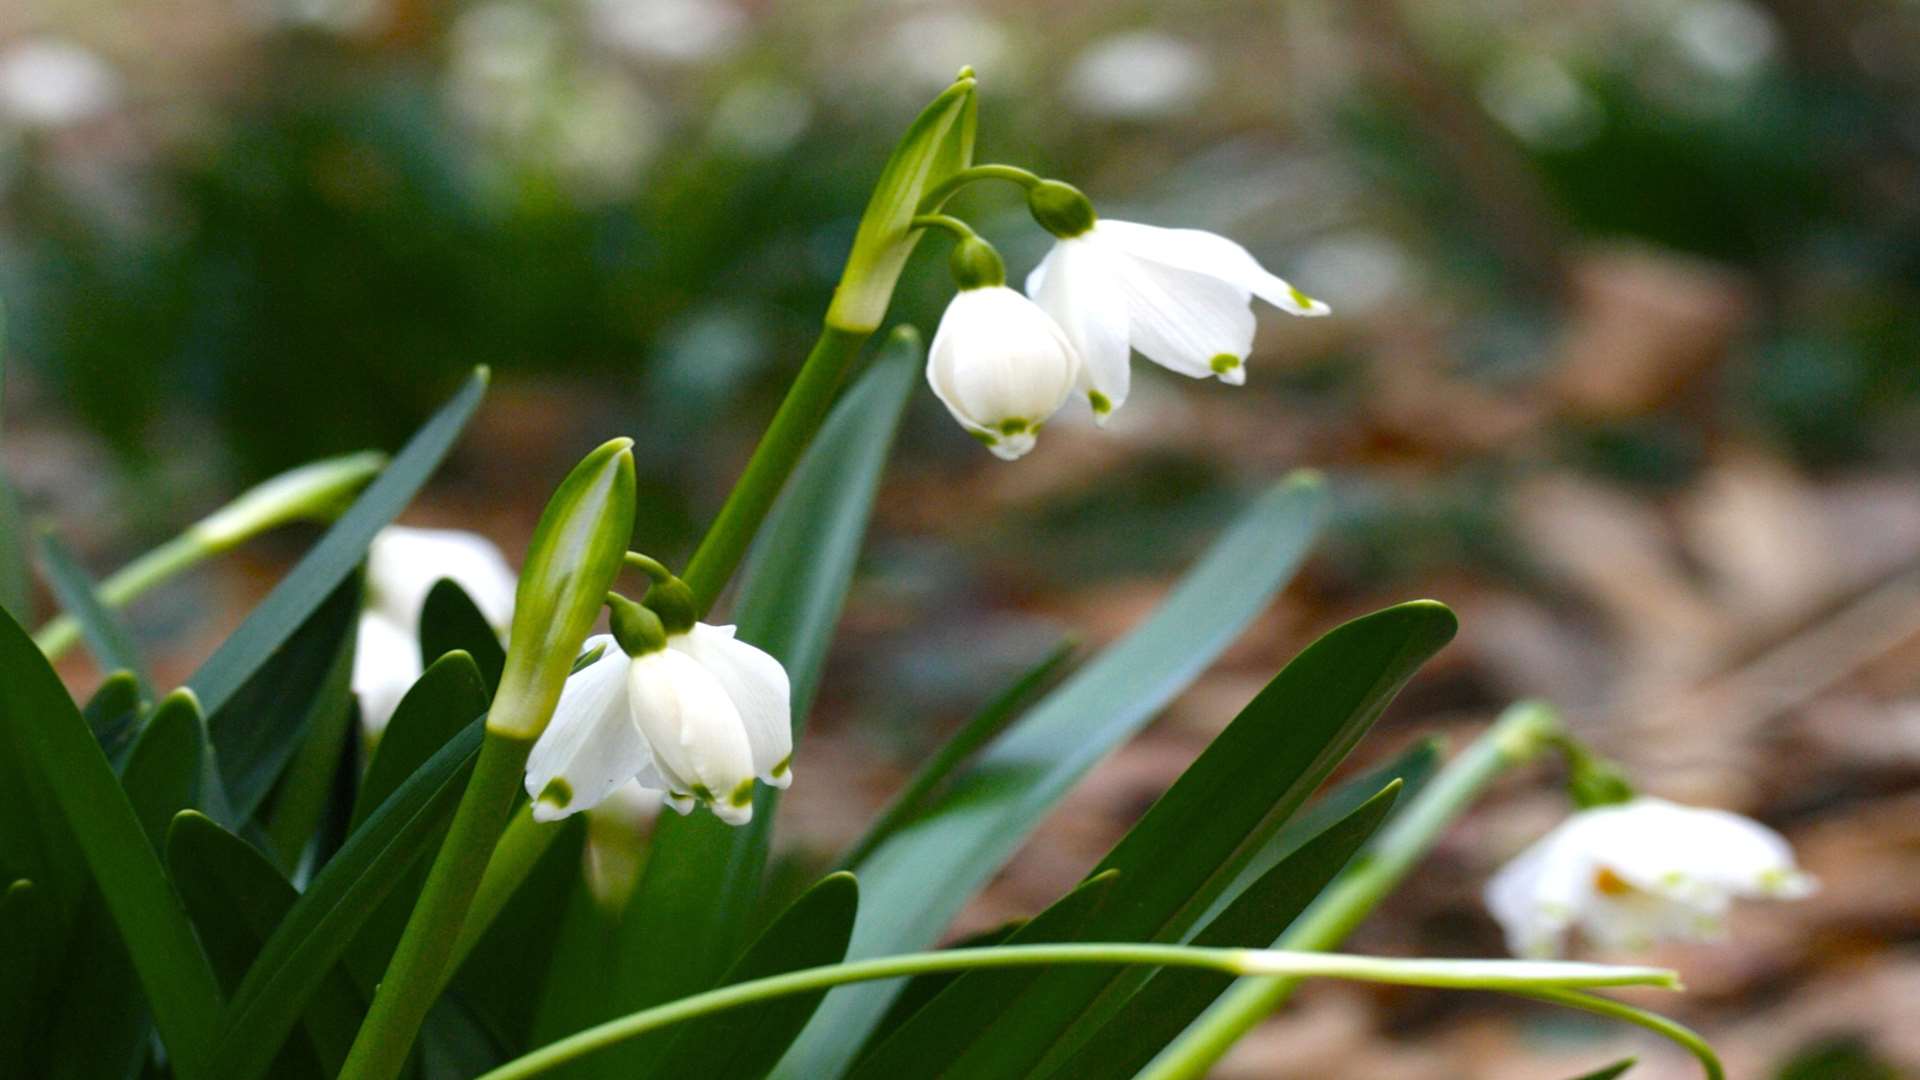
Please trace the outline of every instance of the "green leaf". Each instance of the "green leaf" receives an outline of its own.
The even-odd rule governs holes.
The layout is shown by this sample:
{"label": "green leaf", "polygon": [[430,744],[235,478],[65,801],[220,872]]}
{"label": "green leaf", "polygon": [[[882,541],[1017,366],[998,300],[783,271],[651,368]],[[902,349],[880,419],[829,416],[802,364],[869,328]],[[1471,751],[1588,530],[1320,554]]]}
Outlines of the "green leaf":
{"label": "green leaf", "polygon": [[[218,975],[229,992],[237,989],[266,942],[299,900],[299,893],[261,852],[199,813],[184,812],[173,821],[166,840],[167,863]],[[289,1051],[277,1061],[273,1075],[281,1077],[290,1066],[322,1076],[337,1075],[365,1009],[365,1001],[345,974],[337,969],[324,979],[304,1013],[304,1037],[297,1051]]]}
{"label": "green leaf", "polygon": [[[975,890],[996,872],[1038,822],[1096,762],[1142,727],[1240,634],[1296,569],[1324,515],[1325,495],[1317,478],[1302,474],[1285,482],[1256,500],[1146,622],[1073,675],[1003,735],[933,808],[886,841],[859,867],[865,899],[850,956],[864,958],[921,948],[932,942]],[[842,988],[827,1001],[777,1070],[777,1076],[804,1078],[838,1075],[886,1007],[895,987],[876,985]]]}
{"label": "green leaf", "polygon": [[1309,842],[1374,798],[1386,786],[1397,781],[1403,786],[1395,807],[1403,806],[1418,793],[1439,765],[1442,740],[1426,737],[1387,762],[1346,781],[1287,820],[1284,826],[1258,851],[1199,921],[1207,923],[1218,917],[1225,907],[1274,867]]}
{"label": "green leaf", "polygon": [[218,757],[223,785],[238,821],[252,821],[315,724],[324,723],[345,708],[353,642],[360,606],[360,582],[356,577],[344,582],[242,687],[227,697],[224,706],[207,714],[210,737]]}
{"label": "green leaf", "polygon": [[985,705],[929,759],[915,773],[875,819],[863,837],[840,860],[842,866],[856,866],[893,833],[923,810],[936,789],[1013,721],[1039,690],[1048,684],[1075,651],[1076,642],[1069,640],[1061,642],[1051,653]]}
{"label": "green leaf", "polygon": [[322,871],[269,938],[226,1011],[216,1058],[220,1080],[252,1080],[261,1074],[361,928],[416,861],[428,852],[451,817],[481,744],[483,721],[477,717],[401,785],[366,821]]}
{"label": "green leaf", "polygon": [[468,653],[456,651],[439,656],[401,699],[377,745],[357,793],[352,816],[352,831],[357,831],[372,811],[384,803],[405,781],[488,706],[488,696],[481,673]]}
{"label": "green leaf", "polygon": [[[25,523],[12,488],[4,472],[0,469],[0,609],[24,626],[31,614],[31,576],[27,560]],[[0,416],[4,416],[5,365],[4,361],[5,329],[4,309],[0,309]]]}
{"label": "green leaf", "polygon": [[142,691],[148,696],[153,695],[152,682],[127,630],[116,615],[99,600],[94,583],[54,533],[47,531],[41,534],[41,549],[51,588],[61,607],[79,623],[83,638],[102,671],[109,672],[125,670],[134,674]]}
{"label": "green leaf", "polygon": [[[961,971],[926,972],[909,978],[874,1029],[858,1059],[862,1059],[891,1036],[901,1026],[965,973]],[[1033,921],[1031,917],[1021,917],[942,946],[942,951],[989,947],[1005,944],[1016,933]]]}
{"label": "green leaf", "polygon": [[[1085,925],[1082,940],[1177,942],[1184,939],[1239,871],[1340,763],[1414,672],[1453,636],[1457,624],[1451,612],[1436,603],[1420,602],[1390,608],[1339,626],[1308,647],[1272,679],[1095,868],[1121,872],[1111,903]],[[1074,968],[1046,972],[1020,1000],[1005,1002],[999,1022],[948,1075],[956,1077],[1034,1075],[1044,1060],[1057,1060],[1098,1028],[1125,997],[1150,977],[1149,969]]]}
{"label": "green leaf", "polygon": [[48,846],[77,845],[125,943],[177,1071],[184,1079],[205,1076],[219,1013],[220,991],[180,903],[140,822],[100,748],[60,682],[25,630],[10,618],[0,619],[0,738],[29,789],[34,826]]}
{"label": "green leaf", "polygon": [[334,652],[332,666],[323,673],[320,684],[301,722],[298,747],[279,778],[265,826],[266,835],[283,869],[290,873],[298,865],[321,820],[349,740],[358,736],[352,728],[357,712],[350,685],[357,635],[356,620],[349,622]]}
{"label": "green leaf", "polygon": [[163,851],[169,827],[176,813],[194,806],[201,779],[205,735],[198,712],[191,706],[191,695],[178,695],[188,703],[183,707],[169,703],[157,709],[130,752],[121,783],[145,832],[156,852]]}
{"label": "green leaf", "polygon": [[[1400,788],[1399,781],[1390,781],[1373,796],[1274,865],[1193,936],[1191,945],[1215,947],[1268,947],[1344,867],[1387,817]],[[1134,1076],[1235,981],[1232,975],[1206,971],[1163,969],[1153,974],[1064,1064],[1045,1074],[1058,1080],[1096,1076]]]}
{"label": "green leaf", "polygon": [[419,626],[419,639],[423,668],[430,667],[438,658],[456,650],[465,651],[476,665],[489,693],[498,686],[505,661],[505,653],[497,633],[464,590],[450,579],[440,579],[430,590],[424,603]]}
{"label": "green leaf", "polygon": [[42,988],[55,953],[60,928],[43,890],[27,879],[14,880],[0,897],[0,955],[8,959],[0,968],[0,1076],[35,1076],[40,1069],[34,1051],[39,1044],[39,1019],[44,1004]]}
{"label": "green leaf", "polygon": [[1637,1058],[1629,1057],[1597,1070],[1583,1074],[1573,1080],[1614,1080],[1630,1071],[1637,1063]]}
{"label": "green leaf", "polygon": [[[827,992],[819,992],[772,999],[749,1007],[714,1013],[677,1028],[657,1074],[668,1077],[704,1075],[750,1080],[766,1075],[812,1015]],[[858,910],[858,887],[852,874],[839,872],[822,879],[787,908],[728,971],[721,984],[733,984],[842,961]]]}
{"label": "green leaf", "polygon": [[[966,1053],[968,1045],[984,1035],[1007,1004],[1022,996],[1044,973],[1038,967],[968,972],[960,975],[875,1049],[860,1059],[849,1080],[885,1080],[906,1075],[941,1076]],[[1005,939],[1007,945],[1065,942],[1078,939],[1091,919],[1111,899],[1120,871],[1108,870],[1095,874]]]}
{"label": "green leaf", "polygon": [[116,771],[124,767],[125,759],[141,729],[142,703],[139,682],[131,672],[119,671],[108,675],[83,708],[82,714],[89,728]]}
{"label": "green leaf", "polygon": [[[485,369],[477,369],[462,387],[415,435],[349,509],[211,657],[186,681],[195,689],[210,717],[220,715],[231,700],[353,574],[375,534],[401,511],[445,456],[483,398],[488,379]],[[214,742],[226,753],[225,743],[216,725]],[[239,791],[233,792],[237,801],[245,803]]]}
{"label": "green leaf", "polygon": [[[856,565],[880,478],[920,364],[917,339],[894,337],[870,371],[846,394],[797,468],[751,551],[734,611],[738,637],[765,650],[783,663],[790,678],[796,735],[802,730]],[[604,1004],[604,1019],[714,986],[742,944],[761,888],[778,791],[759,784],[752,824],[736,829],[703,812],[685,818],[663,814],[655,828],[649,860],[618,932],[616,994]],[[665,1046],[665,1038],[638,1040],[603,1058],[607,1074],[628,1075]]]}

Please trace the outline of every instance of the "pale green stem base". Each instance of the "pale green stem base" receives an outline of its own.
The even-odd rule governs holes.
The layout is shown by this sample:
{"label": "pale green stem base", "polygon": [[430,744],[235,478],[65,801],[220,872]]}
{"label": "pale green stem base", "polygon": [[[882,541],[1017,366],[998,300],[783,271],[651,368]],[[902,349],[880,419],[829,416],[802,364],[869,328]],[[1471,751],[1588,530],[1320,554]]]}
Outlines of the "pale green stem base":
{"label": "pale green stem base", "polygon": [[417,1031],[444,983],[461,938],[463,926],[520,787],[532,742],[489,731],[452,823],[340,1075],[342,1080],[393,1080],[404,1068]]}
{"label": "pale green stem base", "polygon": [[662,1027],[779,996],[817,991],[848,983],[969,969],[1067,965],[1136,965],[1199,968],[1238,974],[1260,973],[1443,988],[1525,991],[1619,985],[1675,986],[1672,972],[1654,968],[1496,961],[1410,960],[1333,954],[1131,943],[1081,943],[994,947],[906,954],[806,969],[726,986],[634,1013],[572,1035],[484,1074],[479,1080],[515,1080],[535,1076],[593,1052]]}
{"label": "pale green stem base", "polygon": [[[124,606],[150,589],[212,556],[220,550],[189,530],[142,555],[101,582],[97,589],[99,601],[110,610]],[[78,622],[69,615],[61,614],[48,621],[34,636],[35,643],[50,660],[57,660],[79,641],[81,634]]]}
{"label": "pale green stem base", "polygon": [[[1397,814],[1369,850],[1355,861],[1285,932],[1276,945],[1288,949],[1319,950],[1335,948],[1429,851],[1442,832],[1505,770],[1533,759],[1562,730],[1553,710],[1539,703],[1522,703],[1509,708],[1494,726],[1437,775],[1404,810]],[[1205,1074],[1237,1041],[1289,998],[1298,981],[1285,976],[1242,979],[1178,1039],[1158,1056],[1136,1080],[1190,1080]]]}

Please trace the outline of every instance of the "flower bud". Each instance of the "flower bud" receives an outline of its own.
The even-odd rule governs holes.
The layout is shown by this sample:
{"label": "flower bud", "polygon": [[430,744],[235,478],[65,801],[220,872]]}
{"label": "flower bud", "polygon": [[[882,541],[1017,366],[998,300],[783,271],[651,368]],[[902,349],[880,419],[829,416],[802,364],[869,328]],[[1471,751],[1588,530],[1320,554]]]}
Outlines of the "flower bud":
{"label": "flower bud", "polygon": [[1054,236],[1064,239],[1076,237],[1089,232],[1094,226],[1097,218],[1090,200],[1078,189],[1069,184],[1055,180],[1044,180],[1028,189],[1029,210],[1035,221]]}
{"label": "flower bud", "polygon": [[1014,460],[1031,450],[1040,427],[1058,410],[1073,389],[1079,373],[1078,355],[1055,322],[1033,302],[1004,285],[962,289],[949,304],[929,351],[927,377],[936,395],[966,430],[1004,460]]}
{"label": "flower bud", "polygon": [[883,318],[899,274],[919,235],[911,223],[926,192],[971,163],[978,111],[972,69],[963,69],[956,81],[923,111],[909,128],[884,167],[858,229],[826,320],[830,327],[860,333],[872,333]]}
{"label": "flower bud", "polygon": [[297,520],[329,517],[336,513],[387,464],[387,456],[374,450],[315,461],[295,468],[260,483],[190,528],[190,534],[213,550],[223,550],[281,524]]}
{"label": "flower bud", "polygon": [[619,570],[632,533],[635,499],[635,478],[630,439],[617,438],[599,447],[576,466],[555,492],[537,524],[519,581],[505,667],[488,719],[488,730],[519,738],[534,738],[545,727],[574,661]]}

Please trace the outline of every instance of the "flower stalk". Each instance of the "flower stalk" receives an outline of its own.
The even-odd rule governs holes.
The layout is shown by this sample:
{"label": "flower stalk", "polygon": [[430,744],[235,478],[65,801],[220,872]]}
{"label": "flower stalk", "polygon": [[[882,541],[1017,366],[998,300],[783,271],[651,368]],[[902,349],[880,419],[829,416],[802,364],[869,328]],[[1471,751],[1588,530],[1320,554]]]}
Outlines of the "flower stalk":
{"label": "flower stalk", "polygon": [[[169,540],[137,558],[101,582],[97,593],[102,604],[112,610],[123,607],[149,590],[208,559],[233,548],[256,535],[297,520],[330,519],[386,465],[387,456],[374,450],[321,460],[289,470],[254,487]],[[48,621],[33,637],[48,660],[57,660],[81,638],[79,623],[66,613]]]}
{"label": "flower stalk", "polygon": [[621,565],[632,531],[636,482],[629,438],[610,441],[587,456],[558,487],[537,525],[521,575],[504,673],[488,714],[480,753],[455,815],[340,1075],[345,1080],[391,1080],[403,1070],[418,1030],[444,981],[459,946],[466,917],[511,814],[534,743],[549,721],[574,660]]}
{"label": "flower stalk", "polygon": [[1636,985],[1678,989],[1675,973],[1661,968],[1548,962],[1420,960],[1303,952],[1134,943],[1077,943],[988,947],[906,954],[811,968],[725,986],[631,1014],[569,1036],[482,1075],[481,1080],[523,1080],[647,1032],[710,1014],[781,996],[817,991],[850,983],[931,973],[996,968],[1066,965],[1135,965],[1195,968],[1240,975],[1282,975],[1289,978],[1325,977],[1353,981],[1446,988],[1526,991]]}

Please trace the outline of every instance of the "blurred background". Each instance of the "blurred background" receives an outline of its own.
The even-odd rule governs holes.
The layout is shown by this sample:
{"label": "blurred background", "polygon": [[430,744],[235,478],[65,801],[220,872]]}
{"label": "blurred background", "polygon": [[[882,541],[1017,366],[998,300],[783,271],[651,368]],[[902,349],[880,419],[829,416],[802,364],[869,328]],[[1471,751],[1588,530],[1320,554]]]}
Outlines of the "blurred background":
{"label": "blurred background", "polygon": [[[1545,695],[1656,794],[1742,810],[1785,830],[1826,889],[1810,902],[1742,910],[1730,943],[1665,950],[1693,991],[1670,1008],[1715,1040],[1736,1077],[1883,1079],[1920,1070],[1920,4],[1907,0],[1293,0],[1143,3],[688,0],[150,0],[138,5],[29,0],[0,7],[0,293],[7,307],[4,465],[30,512],[57,524],[101,575],[266,474],[326,452],[396,445],[473,363],[493,365],[497,387],[455,458],[405,520],[480,530],[517,555],[555,478],[610,431],[640,440],[647,550],[683,556],[733,478],[815,331],[871,182],[901,126],[966,63],[982,77],[980,160],[1012,161],[1080,184],[1108,216],[1227,232],[1337,313],[1308,323],[1266,309],[1247,387],[1192,383],[1139,363],[1135,396],[1106,433],[1064,417],[1018,467],[992,460],[921,394],[906,430],[782,826],[785,857],[798,873],[845,845],[943,732],[1070,631],[1094,646],[1130,626],[1249,493],[1300,465],[1332,476],[1337,521],[1305,573],[1255,631],[1144,736],[1098,769],[955,929],[1032,913],[1068,888],[1291,653],[1346,616],[1423,594],[1455,606],[1463,634],[1410,688],[1357,759],[1376,760],[1433,732],[1465,740],[1512,698]],[[1646,1077],[1689,1076],[1689,1066],[1613,1025],[1482,997],[1318,986],[1236,1051],[1221,1077],[1554,1077],[1642,1049]],[[1503,947],[1477,896],[1489,873],[1563,813],[1552,768],[1507,781],[1357,938],[1361,950],[1489,956]],[[130,616],[163,679],[184,676],[302,549],[301,535],[275,537],[141,600]],[[1025,273],[1044,247],[1015,193],[983,185],[954,203]],[[911,266],[891,314],[930,330],[951,288],[933,244]],[[81,689],[96,676],[79,658],[62,670]]]}

